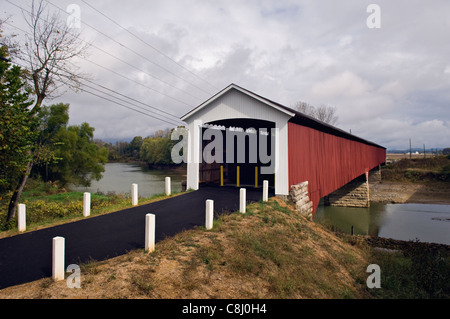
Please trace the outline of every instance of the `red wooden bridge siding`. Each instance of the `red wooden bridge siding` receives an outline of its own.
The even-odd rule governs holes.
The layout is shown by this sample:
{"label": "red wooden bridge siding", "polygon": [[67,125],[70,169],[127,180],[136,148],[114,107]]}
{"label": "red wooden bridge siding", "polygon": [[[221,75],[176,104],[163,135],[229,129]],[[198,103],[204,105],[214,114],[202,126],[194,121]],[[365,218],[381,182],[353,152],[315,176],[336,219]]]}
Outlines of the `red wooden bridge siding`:
{"label": "red wooden bridge siding", "polygon": [[336,190],[367,171],[385,162],[386,154],[385,148],[375,146],[337,136],[304,126],[289,122],[288,125],[288,143],[289,147],[288,151],[289,161],[289,185],[297,184],[304,181],[308,181],[309,185],[309,194],[314,206],[313,214],[315,214],[320,198],[325,196]]}

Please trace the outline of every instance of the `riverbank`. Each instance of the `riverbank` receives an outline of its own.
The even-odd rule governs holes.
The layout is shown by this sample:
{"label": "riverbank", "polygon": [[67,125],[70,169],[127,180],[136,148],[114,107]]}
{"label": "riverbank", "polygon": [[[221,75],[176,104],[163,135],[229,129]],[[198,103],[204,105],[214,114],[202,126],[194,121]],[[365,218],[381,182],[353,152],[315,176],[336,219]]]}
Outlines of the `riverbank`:
{"label": "riverbank", "polygon": [[450,156],[446,156],[418,157],[410,159],[398,154],[387,154],[387,158],[390,164],[383,166],[381,173],[382,178],[381,183],[370,183],[370,197],[371,201],[383,203],[409,203],[432,204],[450,204]]}
{"label": "riverbank", "polygon": [[448,183],[436,182],[435,184],[429,183],[424,184],[420,183],[385,181],[378,183],[370,184],[370,200],[374,202],[385,203],[408,203],[431,204],[445,204],[450,205],[450,187]]}
{"label": "riverbank", "polygon": [[144,161],[140,161],[133,159],[124,159],[120,160],[108,161],[107,164],[126,164],[137,165],[142,167],[146,169],[172,171],[181,174],[186,175],[187,165],[183,163],[184,164],[175,164],[171,165],[163,164],[150,164]]}

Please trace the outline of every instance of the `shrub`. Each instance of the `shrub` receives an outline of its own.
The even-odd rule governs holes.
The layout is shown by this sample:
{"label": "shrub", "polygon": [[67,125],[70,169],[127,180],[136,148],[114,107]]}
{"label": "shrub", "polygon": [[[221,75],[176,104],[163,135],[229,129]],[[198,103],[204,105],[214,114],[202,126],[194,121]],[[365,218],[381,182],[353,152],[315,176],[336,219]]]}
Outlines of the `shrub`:
{"label": "shrub", "polygon": [[25,201],[24,203],[27,207],[27,223],[39,223],[49,219],[62,218],[70,216],[78,215],[82,212],[83,206],[82,201],[72,201],[65,203],[48,202],[43,200],[36,200],[34,201]]}

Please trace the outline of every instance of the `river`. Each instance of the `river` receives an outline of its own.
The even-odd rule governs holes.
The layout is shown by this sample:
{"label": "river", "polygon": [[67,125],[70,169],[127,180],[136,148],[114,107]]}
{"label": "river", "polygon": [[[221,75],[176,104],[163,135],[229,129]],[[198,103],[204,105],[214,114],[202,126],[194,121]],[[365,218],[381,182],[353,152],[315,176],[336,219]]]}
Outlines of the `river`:
{"label": "river", "polygon": [[[342,231],[350,233],[353,229],[353,234],[369,235],[402,240],[419,240],[423,242],[432,242],[450,245],[450,205],[424,204],[389,204],[371,203],[371,208],[333,207],[320,204],[315,217],[315,221],[334,226]],[[79,191],[100,192],[105,194],[109,192],[122,193],[131,193],[131,184],[136,183],[139,187],[139,195],[143,197],[149,197],[155,194],[160,194],[164,192],[165,176],[171,176],[171,191],[181,191],[181,183],[186,177],[184,171],[174,170],[164,170],[148,169],[137,164],[121,163],[107,163],[105,167],[104,177],[99,181],[93,181],[90,187],[79,187],[74,189]]]}
{"label": "river", "polygon": [[171,188],[172,192],[181,191],[181,183],[185,178],[185,172],[178,170],[165,169],[161,170],[153,169],[149,169],[137,164],[123,163],[107,163],[105,166],[105,171],[101,180],[97,181],[92,181],[91,187],[71,187],[75,190],[96,193],[100,192],[106,194],[109,192],[113,192],[117,194],[124,193],[131,193],[131,185],[134,183],[138,184],[138,188],[139,196],[145,197],[149,197],[156,194],[164,193],[165,185],[165,177],[171,177]]}
{"label": "river", "polygon": [[320,223],[331,225],[340,230],[349,233],[353,232],[355,234],[376,236],[401,240],[418,240],[421,242],[430,242],[450,245],[450,205],[430,204],[416,204],[412,203],[400,204],[390,204],[372,203],[370,208],[335,207],[329,206],[319,205],[314,220]]}

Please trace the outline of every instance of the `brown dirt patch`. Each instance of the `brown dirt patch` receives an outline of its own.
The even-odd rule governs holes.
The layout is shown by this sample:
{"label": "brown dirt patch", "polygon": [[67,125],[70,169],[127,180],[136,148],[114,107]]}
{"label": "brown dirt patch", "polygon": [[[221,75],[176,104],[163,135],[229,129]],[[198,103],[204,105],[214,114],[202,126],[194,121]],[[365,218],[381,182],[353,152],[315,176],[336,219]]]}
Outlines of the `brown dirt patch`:
{"label": "brown dirt patch", "polygon": [[423,184],[409,183],[387,182],[381,182],[383,183],[371,184],[370,187],[370,199],[375,202],[390,203],[425,203],[446,204],[450,204],[450,188],[448,185],[436,184]]}

